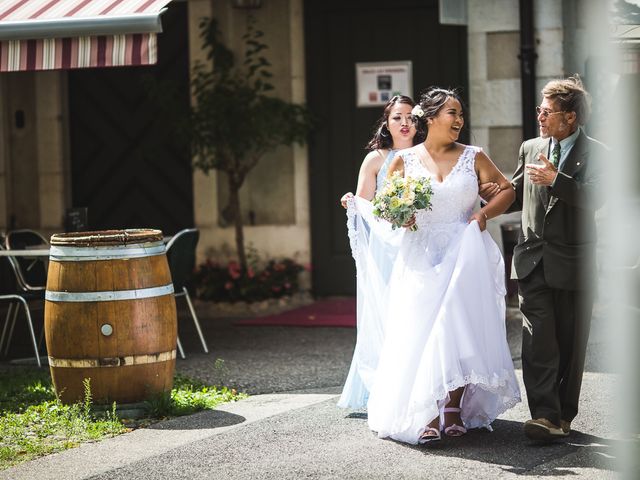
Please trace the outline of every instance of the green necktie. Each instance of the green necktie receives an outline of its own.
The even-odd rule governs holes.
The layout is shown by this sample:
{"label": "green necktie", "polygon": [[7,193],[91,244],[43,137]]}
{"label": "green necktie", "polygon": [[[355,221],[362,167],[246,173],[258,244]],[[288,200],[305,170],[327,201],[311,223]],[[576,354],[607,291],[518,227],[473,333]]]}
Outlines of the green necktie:
{"label": "green necktie", "polygon": [[554,146],[552,151],[550,161],[557,169],[559,164],[561,152],[561,147],[559,142],[556,142]]}

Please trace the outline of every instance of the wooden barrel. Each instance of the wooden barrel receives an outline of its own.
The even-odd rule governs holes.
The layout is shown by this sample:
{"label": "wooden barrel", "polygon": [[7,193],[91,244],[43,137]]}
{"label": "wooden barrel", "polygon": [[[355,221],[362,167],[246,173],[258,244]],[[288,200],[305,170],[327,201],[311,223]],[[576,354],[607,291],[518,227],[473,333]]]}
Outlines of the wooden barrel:
{"label": "wooden barrel", "polygon": [[176,354],[177,324],[175,298],[161,230],[110,230],[105,231],[56,234],[52,235],[45,299],[45,333],[51,373],[55,391],[64,403],[72,403],[84,399],[83,379],[88,378],[94,403],[129,403],[142,401],[172,388]]}

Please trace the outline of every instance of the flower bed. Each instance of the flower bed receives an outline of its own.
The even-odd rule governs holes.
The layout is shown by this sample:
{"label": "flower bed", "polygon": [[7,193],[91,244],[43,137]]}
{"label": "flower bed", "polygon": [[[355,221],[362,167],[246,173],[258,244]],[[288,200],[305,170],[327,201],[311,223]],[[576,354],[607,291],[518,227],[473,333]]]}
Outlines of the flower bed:
{"label": "flower bed", "polygon": [[262,264],[257,259],[244,271],[237,261],[231,261],[225,264],[209,259],[198,267],[194,273],[193,281],[197,299],[215,302],[243,302],[252,303],[292,296],[300,291],[300,274],[305,271],[304,266],[289,258],[279,260],[271,260]]}

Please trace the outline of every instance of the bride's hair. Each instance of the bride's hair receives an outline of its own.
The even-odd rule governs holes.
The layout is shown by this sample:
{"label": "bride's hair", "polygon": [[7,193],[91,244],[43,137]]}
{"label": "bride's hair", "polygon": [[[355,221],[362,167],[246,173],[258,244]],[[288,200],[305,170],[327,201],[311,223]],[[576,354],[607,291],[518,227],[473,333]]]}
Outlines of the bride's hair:
{"label": "bride's hair", "polygon": [[[389,149],[393,147],[393,139],[387,125],[388,119],[392,109],[397,103],[410,105],[411,107],[415,107],[415,103],[411,97],[403,95],[394,95],[385,106],[382,115],[375,124],[373,136],[367,144],[365,148],[369,150],[384,149]],[[415,145],[424,141],[424,135],[420,135],[417,131],[412,143]]]}
{"label": "bride's hair", "polygon": [[420,97],[419,105],[424,114],[420,116],[413,115],[413,116],[417,131],[426,131],[427,127],[427,120],[436,116],[443,107],[449,98],[453,98],[459,102],[464,110],[466,110],[464,103],[456,89],[446,89],[438,87],[429,87]]}

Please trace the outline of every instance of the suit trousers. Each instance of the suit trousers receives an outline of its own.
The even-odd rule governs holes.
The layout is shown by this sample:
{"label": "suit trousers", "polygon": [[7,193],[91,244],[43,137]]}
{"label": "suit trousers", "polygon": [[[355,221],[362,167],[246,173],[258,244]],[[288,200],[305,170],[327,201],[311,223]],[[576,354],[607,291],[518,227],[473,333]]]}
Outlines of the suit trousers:
{"label": "suit trousers", "polygon": [[593,306],[593,292],[589,290],[564,290],[550,287],[545,279],[543,263],[541,262],[526,278],[518,280],[520,307],[523,317],[522,361],[523,377],[532,418],[546,418],[558,426],[562,420],[571,422],[577,413]]}

